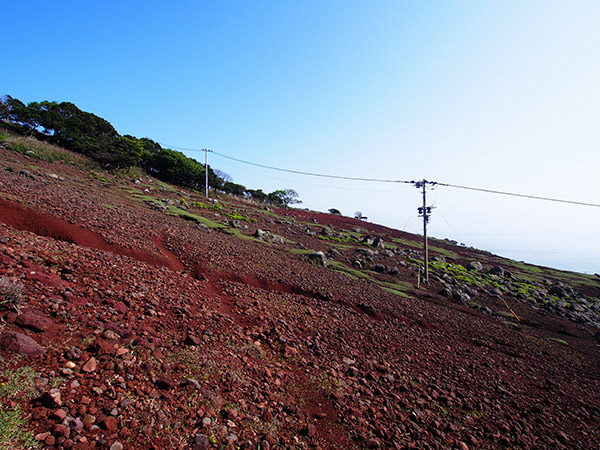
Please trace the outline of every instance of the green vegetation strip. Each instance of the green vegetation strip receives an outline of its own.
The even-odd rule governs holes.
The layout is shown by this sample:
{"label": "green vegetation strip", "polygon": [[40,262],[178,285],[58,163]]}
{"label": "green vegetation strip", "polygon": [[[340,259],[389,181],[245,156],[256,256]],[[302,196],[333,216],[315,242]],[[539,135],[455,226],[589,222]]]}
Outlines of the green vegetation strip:
{"label": "green vegetation strip", "polygon": [[22,409],[18,406],[11,408],[7,406],[9,400],[24,401],[28,401],[40,393],[35,389],[35,379],[37,375],[33,369],[29,367],[22,367],[15,370],[8,370],[0,372],[1,379],[6,381],[0,382],[0,420],[0,448],[4,449],[15,448],[38,448],[38,445],[31,433],[27,432],[25,428],[28,422]]}

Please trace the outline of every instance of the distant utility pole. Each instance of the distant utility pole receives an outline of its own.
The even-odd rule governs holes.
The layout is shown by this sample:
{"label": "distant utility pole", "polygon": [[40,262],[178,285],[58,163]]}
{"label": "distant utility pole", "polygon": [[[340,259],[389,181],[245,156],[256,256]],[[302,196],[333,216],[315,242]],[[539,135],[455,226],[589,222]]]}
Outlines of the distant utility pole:
{"label": "distant utility pole", "polygon": [[205,148],[205,149],[202,150],[205,152],[205,196],[208,200],[208,153],[213,151],[210,150]]}
{"label": "distant utility pole", "polygon": [[428,207],[426,201],[426,186],[428,183],[433,185],[436,182],[430,182],[424,179],[413,183],[417,189],[421,188],[423,197],[423,206],[418,207],[419,217],[423,217],[423,240],[424,262],[424,279],[427,283],[429,281],[428,252],[427,226],[429,219],[431,213],[432,207]]}

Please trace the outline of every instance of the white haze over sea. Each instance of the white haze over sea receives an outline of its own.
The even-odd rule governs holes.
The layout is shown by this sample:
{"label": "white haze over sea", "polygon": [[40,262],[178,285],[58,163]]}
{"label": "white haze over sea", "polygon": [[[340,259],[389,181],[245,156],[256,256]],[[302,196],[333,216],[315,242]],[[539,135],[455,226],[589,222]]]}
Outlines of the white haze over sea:
{"label": "white haze over sea", "polygon": [[563,234],[540,233],[536,235],[532,234],[502,234],[491,238],[489,234],[480,234],[475,233],[462,236],[466,245],[491,252],[496,255],[541,266],[588,274],[600,273],[600,254],[597,249],[596,242],[597,237],[592,234],[580,234],[567,236]]}

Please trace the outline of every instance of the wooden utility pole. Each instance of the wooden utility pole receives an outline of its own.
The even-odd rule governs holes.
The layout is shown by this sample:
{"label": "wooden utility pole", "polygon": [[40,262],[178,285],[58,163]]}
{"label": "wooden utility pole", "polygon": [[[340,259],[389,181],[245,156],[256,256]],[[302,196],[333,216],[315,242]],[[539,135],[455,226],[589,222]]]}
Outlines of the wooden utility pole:
{"label": "wooden utility pole", "polygon": [[427,227],[428,219],[429,217],[427,213],[426,198],[426,182],[424,179],[423,182],[422,190],[423,196],[423,241],[424,261],[424,273],[425,281],[428,282],[428,277],[429,273],[428,266],[428,250]]}
{"label": "wooden utility pole", "polygon": [[415,186],[418,188],[422,188],[423,206],[418,208],[419,216],[423,217],[423,250],[424,256],[423,260],[424,264],[424,281],[427,282],[429,281],[428,254],[428,248],[427,227],[432,207],[428,207],[426,201],[426,186],[428,181],[424,179],[423,180],[415,182]]}
{"label": "wooden utility pole", "polygon": [[208,152],[210,152],[211,151],[205,148],[205,149],[202,150],[205,152],[205,196],[207,200],[208,198]]}

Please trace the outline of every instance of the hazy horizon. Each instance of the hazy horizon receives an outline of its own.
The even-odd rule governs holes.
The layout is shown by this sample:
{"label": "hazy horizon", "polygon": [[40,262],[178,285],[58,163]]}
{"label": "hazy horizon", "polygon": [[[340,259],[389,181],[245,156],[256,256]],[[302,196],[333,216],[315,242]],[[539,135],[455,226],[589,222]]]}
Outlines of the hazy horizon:
{"label": "hazy horizon", "polygon": [[[176,2],[170,5],[149,1],[87,3],[62,1],[4,4],[5,68],[0,74],[0,91],[26,102],[46,100],[68,101],[109,121],[122,134],[147,137],[169,146],[193,149],[209,148],[234,158],[283,168],[353,177],[431,181],[599,204],[600,130],[600,58],[600,2],[585,0],[577,2],[520,1],[486,2],[460,0],[455,2],[341,1]],[[600,273],[600,228],[600,208],[552,203],[439,187],[427,195],[434,209],[429,233],[489,250],[557,253],[560,265],[579,253],[586,261],[581,270]],[[351,217],[358,209],[377,223],[414,232],[421,193],[409,185],[358,183],[302,177],[249,166],[212,155],[208,164],[231,175],[236,183],[267,192],[284,188],[296,189],[305,207],[322,211],[335,207]],[[583,248],[565,242],[586,233]],[[183,152],[203,162],[204,154]],[[505,233],[523,237],[515,244]]]}

